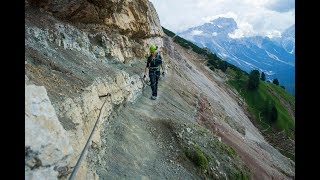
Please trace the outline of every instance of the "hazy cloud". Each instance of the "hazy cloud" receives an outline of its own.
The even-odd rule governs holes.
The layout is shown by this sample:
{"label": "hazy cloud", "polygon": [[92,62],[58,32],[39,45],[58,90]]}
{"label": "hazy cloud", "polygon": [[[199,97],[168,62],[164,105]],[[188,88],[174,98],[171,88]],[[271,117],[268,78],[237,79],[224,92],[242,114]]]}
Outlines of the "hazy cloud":
{"label": "hazy cloud", "polygon": [[295,1],[293,0],[275,0],[273,1],[272,1],[266,5],[266,9],[267,8],[274,11],[281,12],[289,12],[287,11],[294,10],[295,8]]}
{"label": "hazy cloud", "polygon": [[232,17],[236,22],[239,29],[234,32],[231,36],[234,37],[260,35],[269,36],[277,34],[276,32],[281,32],[295,23],[295,8],[293,0],[214,0],[176,0],[172,1],[168,0],[149,0],[154,4],[160,19],[161,25],[177,33],[187,29],[188,28],[198,26],[210,21],[219,17]]}

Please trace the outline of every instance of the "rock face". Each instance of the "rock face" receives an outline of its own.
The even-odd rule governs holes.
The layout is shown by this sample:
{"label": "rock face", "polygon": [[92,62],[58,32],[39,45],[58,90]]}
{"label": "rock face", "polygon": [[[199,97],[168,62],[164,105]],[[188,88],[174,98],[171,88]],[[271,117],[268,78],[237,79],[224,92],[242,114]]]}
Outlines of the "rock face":
{"label": "rock face", "polygon": [[[118,105],[125,103],[133,103],[141,93],[144,86],[140,78],[145,65],[144,59],[150,44],[154,44],[162,47],[162,30],[159,19],[153,6],[149,1],[141,1],[26,1],[25,37],[26,51],[26,95],[31,96],[26,101],[26,139],[26,179],[42,179],[46,174],[52,179],[63,179],[68,177],[72,171],[100,113],[100,119],[92,138],[92,145],[98,149],[101,145],[100,132],[103,124]],[[77,174],[77,178],[92,179],[96,178],[95,172],[90,169],[88,162],[84,159]],[[34,108],[46,110],[47,116],[32,115]],[[34,142],[35,136],[44,137]]]}
{"label": "rock face", "polygon": [[48,0],[44,1],[34,0],[28,0],[32,6],[39,6],[50,12],[55,16],[63,20],[78,23],[106,25],[104,26],[110,27],[114,30],[118,30],[122,34],[124,34],[129,37],[138,38],[146,38],[154,36],[162,36],[163,34],[158,16],[151,2],[147,0],[82,0],[72,1]]}
{"label": "rock face", "polygon": [[[91,1],[82,0],[78,1],[65,1],[49,0],[45,1],[30,0],[25,4],[32,7],[42,7],[42,9],[67,23],[54,23],[56,30],[55,32],[48,32],[48,29],[45,30],[33,29],[28,28],[27,33],[34,33],[40,37],[37,38],[50,37],[49,40],[67,49],[76,49],[83,52],[92,51],[97,58],[103,60],[107,57],[122,62],[128,61],[136,57],[143,58],[146,54],[146,47],[153,43],[162,48],[163,44],[161,39],[163,33],[158,16],[151,2],[146,0],[130,1],[103,0]],[[70,26],[69,23],[75,24],[78,27]],[[80,32],[78,29],[82,29]]]}
{"label": "rock face", "polygon": [[58,176],[57,168],[65,166],[69,160],[70,155],[73,153],[73,150],[66,132],[59,121],[54,109],[47,95],[46,89],[42,86],[26,85],[25,94],[25,149],[26,157],[25,161],[26,167],[26,179],[46,179],[47,176],[52,179]]}

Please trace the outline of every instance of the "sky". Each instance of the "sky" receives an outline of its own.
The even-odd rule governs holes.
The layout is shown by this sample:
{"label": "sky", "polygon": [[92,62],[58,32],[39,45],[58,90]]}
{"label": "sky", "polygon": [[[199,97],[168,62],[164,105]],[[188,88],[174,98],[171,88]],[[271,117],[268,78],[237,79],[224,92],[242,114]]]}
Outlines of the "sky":
{"label": "sky", "polygon": [[245,37],[258,35],[272,37],[280,37],[282,32],[286,29],[295,24],[295,0],[148,0],[152,2],[158,14],[162,26],[176,33],[178,33],[189,28],[204,24],[219,17],[225,17],[232,18],[236,21],[238,28],[231,36],[235,38]]}

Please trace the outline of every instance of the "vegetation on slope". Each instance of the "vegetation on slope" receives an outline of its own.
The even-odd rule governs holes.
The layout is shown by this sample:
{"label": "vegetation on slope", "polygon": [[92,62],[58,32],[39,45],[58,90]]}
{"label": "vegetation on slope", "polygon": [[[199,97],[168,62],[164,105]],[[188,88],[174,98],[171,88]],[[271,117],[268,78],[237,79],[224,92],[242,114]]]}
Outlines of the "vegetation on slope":
{"label": "vegetation on slope", "polygon": [[[229,84],[231,84],[240,94],[246,101],[251,111],[255,116],[260,118],[263,121],[262,126],[266,127],[272,126],[281,130],[285,130],[289,136],[294,128],[294,121],[287,110],[280,101],[278,97],[282,97],[286,102],[290,102],[294,104],[294,97],[290,95],[282,88],[271,83],[259,80],[259,84],[257,89],[252,89],[254,90],[248,88],[249,80],[249,76],[245,75],[240,78],[241,79],[236,78],[229,80]],[[272,120],[272,111],[269,110],[275,108],[277,112],[277,118]],[[270,91],[274,91],[278,96],[276,96]]]}
{"label": "vegetation on slope", "polygon": [[[263,81],[258,79],[258,85],[256,89],[249,88],[250,86],[250,76],[246,75],[234,75],[237,73],[232,70],[227,70],[228,74],[233,78],[227,82],[234,87],[245,100],[248,106],[250,113],[254,115],[255,119],[255,123],[267,139],[285,155],[293,160],[294,160],[294,145],[286,145],[289,149],[278,148],[280,143],[283,147],[287,143],[291,143],[290,139],[294,139],[294,132],[295,126],[294,119],[293,115],[290,115],[288,107],[286,107],[286,103],[290,105],[289,108],[295,108],[294,104],[295,98],[289,94],[281,87],[272,83]],[[274,136],[281,136],[281,132],[285,132],[285,137],[281,139]],[[280,141],[285,139],[285,141],[279,142]],[[278,140],[273,140],[277,138]]]}
{"label": "vegetation on slope", "polygon": [[235,150],[230,146],[220,142],[218,138],[212,134],[212,132],[206,129],[201,126],[197,125],[191,123],[182,125],[182,124],[173,123],[171,125],[174,129],[177,138],[180,146],[183,150],[179,156],[179,161],[183,166],[191,171],[195,169],[198,175],[203,179],[234,179],[239,180],[248,179],[252,179],[250,170],[246,166],[240,159]]}
{"label": "vegetation on slope", "polygon": [[[250,112],[254,118],[254,124],[256,124],[266,138],[277,148],[277,143],[282,143],[276,141],[274,136],[279,134],[280,132],[284,132],[286,140],[294,139],[294,132],[295,126],[293,114],[288,112],[290,107],[294,112],[295,104],[295,98],[286,92],[282,86],[279,86],[278,80],[274,78],[273,83],[265,81],[265,74],[261,72],[261,79],[259,70],[253,70],[250,74],[231,64],[221,59],[211,52],[206,48],[201,48],[189,41],[182,38],[169,30],[162,27],[164,32],[169,36],[172,37],[174,42],[207,58],[207,65],[211,70],[220,69],[231,77],[228,83],[238,91],[240,95],[244,98]],[[288,157],[294,160],[294,145],[291,144],[289,150],[285,150],[278,147],[281,152]]]}

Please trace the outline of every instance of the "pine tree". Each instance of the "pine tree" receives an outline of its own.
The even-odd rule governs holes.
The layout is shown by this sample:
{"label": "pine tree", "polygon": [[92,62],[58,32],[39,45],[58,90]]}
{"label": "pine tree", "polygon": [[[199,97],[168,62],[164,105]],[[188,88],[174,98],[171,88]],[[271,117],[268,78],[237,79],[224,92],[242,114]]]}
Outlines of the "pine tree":
{"label": "pine tree", "polygon": [[249,75],[249,78],[248,87],[250,90],[254,90],[258,88],[259,82],[259,80],[260,74],[258,70],[252,70]]}
{"label": "pine tree", "polygon": [[278,116],[278,112],[275,105],[273,104],[271,112],[271,116],[270,119],[272,123],[275,123],[277,120]]}
{"label": "pine tree", "polygon": [[264,115],[269,122],[271,123],[275,123],[277,120],[278,116],[278,112],[276,107],[274,101],[273,101],[269,99],[267,99],[264,104],[264,110],[263,108]]}
{"label": "pine tree", "polygon": [[236,70],[236,77],[235,75],[236,80],[240,80],[242,76],[242,72],[240,70]]}
{"label": "pine tree", "polygon": [[266,80],[266,77],[264,72],[262,72],[261,75],[261,80],[264,81]]}

